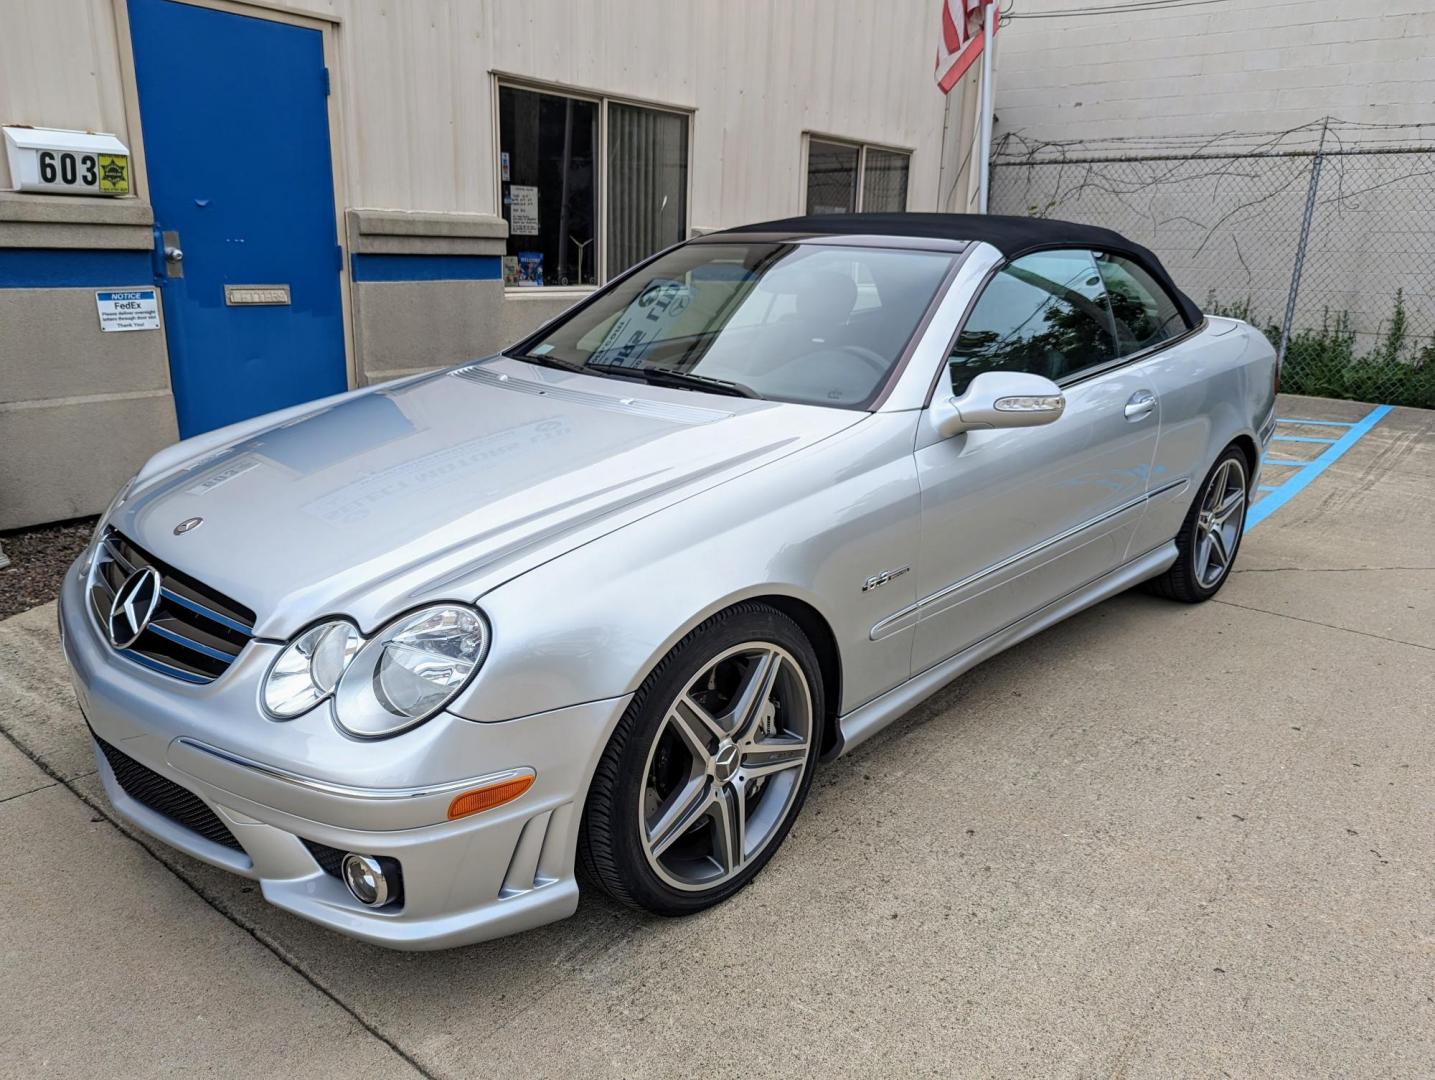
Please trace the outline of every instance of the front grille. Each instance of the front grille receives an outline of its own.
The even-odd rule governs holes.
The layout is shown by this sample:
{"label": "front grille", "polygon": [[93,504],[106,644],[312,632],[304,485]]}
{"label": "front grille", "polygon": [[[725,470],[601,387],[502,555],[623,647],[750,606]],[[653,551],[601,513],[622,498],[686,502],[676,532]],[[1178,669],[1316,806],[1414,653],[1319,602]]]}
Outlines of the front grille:
{"label": "front grille", "polygon": [[90,601],[102,632],[107,633],[111,605],[117,590],[138,570],[153,568],[161,577],[160,597],[151,618],[138,639],[120,651],[122,655],[152,669],[187,682],[202,684],[211,682],[226,671],[252,636],[256,617],[252,611],[149,555],[114,529],[107,529],[97,550],[90,578]]}
{"label": "front grille", "polygon": [[134,800],[180,825],[217,844],[242,852],[243,848],[220,818],[196,795],[131,758],[95,735],[96,741],[106,758],[121,788]]}

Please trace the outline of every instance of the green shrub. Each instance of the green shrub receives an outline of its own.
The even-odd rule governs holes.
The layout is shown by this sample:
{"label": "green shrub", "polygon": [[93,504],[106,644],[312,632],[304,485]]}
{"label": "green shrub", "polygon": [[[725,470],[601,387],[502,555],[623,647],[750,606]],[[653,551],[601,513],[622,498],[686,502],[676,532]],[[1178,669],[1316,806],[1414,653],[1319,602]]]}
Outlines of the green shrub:
{"label": "green shrub", "polygon": [[[1324,310],[1319,328],[1309,327],[1293,331],[1288,342],[1281,377],[1281,389],[1288,393],[1435,409],[1435,338],[1423,344],[1412,341],[1402,290],[1397,290],[1390,318],[1384,325],[1378,343],[1368,352],[1357,354],[1357,338],[1348,312]],[[1208,314],[1242,319],[1261,329],[1274,346],[1279,347],[1280,325],[1263,321],[1253,313],[1249,298],[1234,302],[1221,302],[1211,293],[1205,306]]]}

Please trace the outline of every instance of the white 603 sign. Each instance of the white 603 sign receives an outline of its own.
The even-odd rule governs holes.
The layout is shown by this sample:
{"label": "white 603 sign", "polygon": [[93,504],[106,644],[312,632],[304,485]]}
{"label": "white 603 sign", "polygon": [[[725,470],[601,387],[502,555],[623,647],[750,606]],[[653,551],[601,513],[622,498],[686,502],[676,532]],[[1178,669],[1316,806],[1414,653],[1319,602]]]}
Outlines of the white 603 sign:
{"label": "white 603 sign", "polygon": [[124,196],[132,192],[131,164],[127,148],[114,135],[16,126],[3,128],[6,152],[13,186],[16,190],[89,195]]}

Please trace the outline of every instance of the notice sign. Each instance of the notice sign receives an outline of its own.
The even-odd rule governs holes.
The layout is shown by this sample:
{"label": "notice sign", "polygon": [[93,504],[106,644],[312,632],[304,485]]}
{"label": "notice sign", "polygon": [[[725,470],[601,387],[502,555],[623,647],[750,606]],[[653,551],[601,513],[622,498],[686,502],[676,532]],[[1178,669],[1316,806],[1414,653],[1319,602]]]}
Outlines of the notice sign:
{"label": "notice sign", "polygon": [[510,216],[510,232],[514,235],[534,236],[539,235],[538,187],[533,186],[515,185],[510,186],[509,192],[511,197]]}
{"label": "notice sign", "polygon": [[157,294],[154,288],[128,290],[99,291],[95,293],[101,330],[105,332],[141,330],[156,330],[160,328]]}

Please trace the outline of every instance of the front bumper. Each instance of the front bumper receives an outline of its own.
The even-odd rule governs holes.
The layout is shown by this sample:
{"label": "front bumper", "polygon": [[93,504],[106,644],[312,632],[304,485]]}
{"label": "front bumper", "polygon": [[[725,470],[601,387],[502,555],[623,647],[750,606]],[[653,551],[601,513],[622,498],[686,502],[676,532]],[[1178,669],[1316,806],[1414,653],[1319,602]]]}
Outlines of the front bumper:
{"label": "front bumper", "polygon": [[[280,645],[253,641],[224,675],[210,685],[189,686],[118,657],[102,637],[85,601],[83,560],[66,575],[59,606],[61,637],[82,710],[95,734],[129,758],[198,797],[225,825],[242,850],[215,842],[127,794],[103,753],[95,749],[100,776],[115,811],[134,826],[197,858],[258,881],[268,902],[366,942],[404,949],[444,948],[502,936],[571,915],[578,902],[573,867],[581,808],[598,758],[629,698],[613,698],[496,723],[477,723],[445,713],[395,738],[368,743],[346,736],[333,724],[327,704],[283,724],[267,719],[258,708],[259,684]],[[393,857],[402,865],[404,895],[400,907],[368,909],[319,864],[304,840],[342,851]],[[512,770],[533,770],[536,781],[520,798],[487,812],[449,821],[446,810],[455,793]]]}

